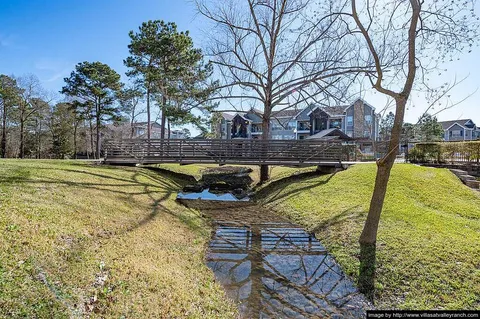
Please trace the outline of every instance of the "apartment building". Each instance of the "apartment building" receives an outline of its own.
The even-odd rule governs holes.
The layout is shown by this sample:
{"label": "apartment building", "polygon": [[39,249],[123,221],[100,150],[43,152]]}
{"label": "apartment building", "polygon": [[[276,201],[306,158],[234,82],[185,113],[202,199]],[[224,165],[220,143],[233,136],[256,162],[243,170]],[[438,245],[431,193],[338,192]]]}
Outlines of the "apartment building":
{"label": "apartment building", "polygon": [[[379,115],[375,113],[375,108],[361,99],[358,99],[351,104],[343,106],[327,107],[315,105],[310,105],[302,109],[287,109],[272,113],[270,124],[269,138],[286,140],[293,139],[304,139],[329,129],[338,129],[353,139],[367,141],[376,141],[378,138]],[[252,109],[247,112],[238,112],[234,114],[223,113],[220,121],[216,125],[217,138],[227,139],[242,138],[260,138],[262,134],[262,112],[256,109]]]}

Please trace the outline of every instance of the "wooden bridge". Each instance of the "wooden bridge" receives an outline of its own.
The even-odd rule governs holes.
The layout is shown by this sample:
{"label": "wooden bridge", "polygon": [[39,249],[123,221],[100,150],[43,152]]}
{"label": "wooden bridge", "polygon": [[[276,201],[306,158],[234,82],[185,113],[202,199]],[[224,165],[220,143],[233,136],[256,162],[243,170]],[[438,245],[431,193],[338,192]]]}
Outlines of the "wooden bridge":
{"label": "wooden bridge", "polygon": [[183,164],[208,163],[223,165],[227,164],[254,165],[313,166],[324,165],[338,165],[347,159],[348,153],[341,142],[330,142],[314,140],[238,140],[204,139],[200,140],[190,139],[166,140],[152,139],[148,140],[142,139],[131,139],[133,140],[106,141],[104,147],[106,164],[138,164],[174,163]]}

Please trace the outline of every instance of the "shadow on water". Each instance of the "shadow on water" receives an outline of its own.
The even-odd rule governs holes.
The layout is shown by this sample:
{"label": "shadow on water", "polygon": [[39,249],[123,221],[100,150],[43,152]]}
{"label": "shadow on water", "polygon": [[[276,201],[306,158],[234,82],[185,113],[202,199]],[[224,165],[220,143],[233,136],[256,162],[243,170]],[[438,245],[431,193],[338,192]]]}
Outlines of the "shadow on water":
{"label": "shadow on water", "polygon": [[364,297],[359,293],[354,284],[342,271],[333,258],[328,255],[323,245],[312,235],[307,233],[300,227],[287,222],[268,222],[256,224],[248,224],[236,221],[218,221],[208,251],[207,264],[214,272],[216,277],[224,287],[228,296],[238,302],[242,318],[363,318],[368,305]]}

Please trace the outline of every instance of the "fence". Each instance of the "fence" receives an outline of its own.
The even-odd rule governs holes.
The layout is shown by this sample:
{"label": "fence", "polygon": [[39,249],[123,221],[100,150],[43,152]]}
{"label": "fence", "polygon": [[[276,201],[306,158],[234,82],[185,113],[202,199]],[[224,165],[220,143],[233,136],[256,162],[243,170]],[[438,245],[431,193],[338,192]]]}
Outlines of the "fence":
{"label": "fence", "polygon": [[464,142],[446,142],[424,143],[417,143],[413,149],[409,151],[408,159],[414,163],[474,163],[479,164],[480,160],[480,141],[468,141]]}

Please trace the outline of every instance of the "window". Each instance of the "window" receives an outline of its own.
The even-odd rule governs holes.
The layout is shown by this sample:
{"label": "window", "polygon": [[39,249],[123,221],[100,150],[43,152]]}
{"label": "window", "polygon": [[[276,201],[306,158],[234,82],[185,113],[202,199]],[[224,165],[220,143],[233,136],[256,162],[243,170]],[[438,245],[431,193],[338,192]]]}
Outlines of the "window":
{"label": "window", "polygon": [[335,128],[341,128],[341,120],[339,119],[333,119],[331,120],[330,121],[330,125],[329,127],[330,129]]}
{"label": "window", "polygon": [[463,137],[463,130],[454,130],[450,131],[450,136],[453,137]]}
{"label": "window", "polygon": [[347,116],[347,126],[353,126],[353,116]]}
{"label": "window", "polygon": [[370,138],[370,131],[369,130],[365,130],[364,133],[364,137]]}
{"label": "window", "polygon": [[272,131],[275,131],[284,130],[284,127],[282,125],[277,122],[276,123],[272,123],[271,128]]}
{"label": "window", "polygon": [[308,122],[299,122],[297,128],[297,129],[301,131],[306,130],[310,130],[310,123]]}
{"label": "window", "polygon": [[365,120],[366,124],[371,124],[372,122],[372,116],[370,115],[365,115]]}
{"label": "window", "polygon": [[294,130],[296,126],[297,122],[295,121],[290,121],[289,120],[287,129],[290,130]]}

